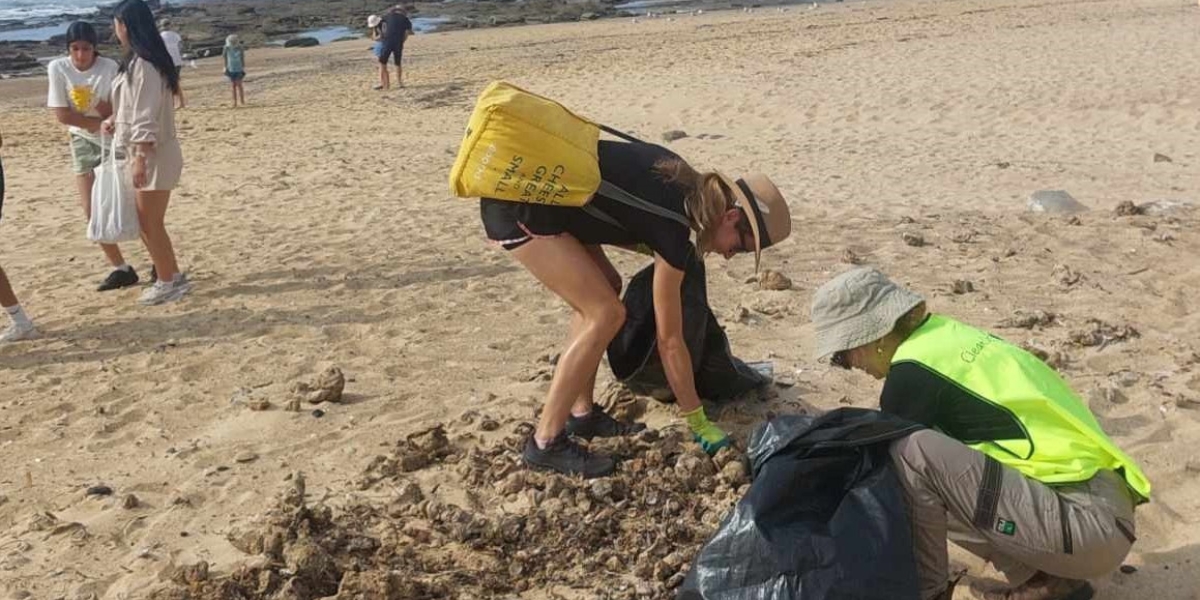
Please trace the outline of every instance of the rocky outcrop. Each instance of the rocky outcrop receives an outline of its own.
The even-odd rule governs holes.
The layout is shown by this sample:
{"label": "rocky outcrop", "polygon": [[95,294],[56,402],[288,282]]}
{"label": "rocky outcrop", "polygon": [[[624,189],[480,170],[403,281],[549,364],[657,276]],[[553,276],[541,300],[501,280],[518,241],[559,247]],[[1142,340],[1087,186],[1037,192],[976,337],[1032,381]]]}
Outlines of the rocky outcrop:
{"label": "rocky outcrop", "polygon": [[297,37],[288,40],[284,43],[284,47],[290,48],[297,47],[311,47],[321,45],[318,39],[311,37]]}
{"label": "rocky outcrop", "polygon": [[11,54],[0,54],[0,72],[26,71],[40,68],[40,64],[35,57],[27,53],[19,51]]}

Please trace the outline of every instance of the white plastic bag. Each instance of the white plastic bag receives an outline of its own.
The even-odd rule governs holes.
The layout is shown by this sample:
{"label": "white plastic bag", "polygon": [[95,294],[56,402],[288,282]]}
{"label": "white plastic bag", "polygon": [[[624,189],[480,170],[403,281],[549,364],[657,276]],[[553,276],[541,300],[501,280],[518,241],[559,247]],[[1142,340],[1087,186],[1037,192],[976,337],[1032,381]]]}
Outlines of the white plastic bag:
{"label": "white plastic bag", "polygon": [[94,169],[95,179],[92,189],[91,208],[91,216],[88,227],[88,239],[95,242],[106,243],[114,243],[137,240],[141,236],[136,205],[136,198],[131,176],[123,160],[117,160],[116,155],[117,144],[114,136],[106,154],[103,142],[101,150],[102,157],[101,164]]}

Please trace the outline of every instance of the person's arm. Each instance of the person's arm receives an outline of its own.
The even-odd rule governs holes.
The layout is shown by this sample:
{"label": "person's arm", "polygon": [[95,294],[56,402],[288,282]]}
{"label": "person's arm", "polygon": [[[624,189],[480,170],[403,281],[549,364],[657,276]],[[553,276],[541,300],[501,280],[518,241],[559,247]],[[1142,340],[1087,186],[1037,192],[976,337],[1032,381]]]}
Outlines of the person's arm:
{"label": "person's arm", "polygon": [[114,111],[113,105],[110,100],[102,100],[96,104],[95,110],[99,113],[100,117],[99,118],[101,122],[113,115]]}
{"label": "person's arm", "polygon": [[902,362],[892,366],[884,383],[880,399],[880,410],[929,427],[939,427],[939,403],[945,387],[950,384],[938,375],[915,363]]}
{"label": "person's arm", "polygon": [[948,378],[916,362],[900,362],[892,366],[885,382],[880,402],[881,410],[937,430],[968,445],[987,441],[1028,440],[1028,434],[1021,422],[1011,410],[990,401]]}
{"label": "person's arm", "polygon": [[71,106],[69,93],[65,88],[63,75],[60,71],[57,63],[51,63],[48,74],[49,89],[47,106],[53,111],[57,121],[64,125],[77,127],[94,133],[100,129],[103,118],[90,117],[77,111]]}
{"label": "person's arm", "polygon": [[132,77],[128,84],[132,86],[131,93],[127,96],[130,100],[128,131],[128,142],[134,146],[133,155],[133,182],[136,189],[144,186],[148,160],[154,153],[160,126],[158,117],[163,101],[174,101],[164,96],[165,82],[154,66],[140,59],[132,67]]}
{"label": "person's arm", "polygon": [[656,253],[653,281],[653,297],[658,351],[670,386],[681,414],[687,422],[696,440],[707,452],[714,453],[729,443],[727,434],[708,420],[695,387],[695,377],[692,360],[683,333],[682,286],[685,272],[673,266],[660,255]]}
{"label": "person's arm", "polygon": [[680,410],[688,413],[702,405],[696,391],[692,361],[683,333],[682,299],[681,294],[684,272],[674,267],[659,255],[656,255],[653,279],[653,300],[656,322],[656,332],[659,351],[666,374]]}
{"label": "person's arm", "polygon": [[58,122],[64,125],[78,127],[94,133],[99,131],[103,118],[91,117],[81,114],[70,108],[60,107],[53,109]]}

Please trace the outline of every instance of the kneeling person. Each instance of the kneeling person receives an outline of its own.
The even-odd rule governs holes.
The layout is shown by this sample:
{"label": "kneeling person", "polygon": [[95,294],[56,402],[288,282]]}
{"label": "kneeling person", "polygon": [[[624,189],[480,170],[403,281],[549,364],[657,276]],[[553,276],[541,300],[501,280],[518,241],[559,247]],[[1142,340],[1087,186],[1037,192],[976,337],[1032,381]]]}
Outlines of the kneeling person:
{"label": "kneeling person", "polygon": [[880,409],[931,427],[892,444],[892,459],[908,495],[923,599],[948,598],[946,538],[990,562],[1017,586],[1003,590],[973,585],[976,595],[987,600],[1086,600],[1094,594],[1087,580],[1103,576],[1119,567],[1135,540],[1134,507],[1149,500],[1150,484],[1135,462],[1110,440],[1086,406],[1056,372],[1031,354],[997,337],[939,314],[928,314],[923,297],[902,288],[874,269],[859,268],[835,277],[815,293],[812,308],[818,356],[844,368],[856,368],[884,380]]}

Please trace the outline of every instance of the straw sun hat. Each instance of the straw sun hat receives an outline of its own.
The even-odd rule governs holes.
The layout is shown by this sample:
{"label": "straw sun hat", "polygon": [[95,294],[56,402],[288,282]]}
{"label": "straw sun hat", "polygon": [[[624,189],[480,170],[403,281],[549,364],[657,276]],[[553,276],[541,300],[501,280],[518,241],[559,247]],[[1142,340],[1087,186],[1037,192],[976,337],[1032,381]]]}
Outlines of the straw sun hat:
{"label": "straw sun hat", "polygon": [[860,267],[841,274],[823,285],[816,291],[812,302],[811,315],[816,337],[816,358],[820,360],[842,351],[852,349],[881,339],[893,330],[898,319],[924,301],[923,297],[894,283],[878,270],[866,267]]}
{"label": "straw sun hat", "polygon": [[734,195],[739,206],[746,214],[755,216],[749,222],[755,244],[755,270],[758,270],[762,250],[782,241],[790,235],[791,225],[790,212],[787,204],[775,184],[765,175],[755,173],[733,182],[725,175],[720,175],[724,184]]}
{"label": "straw sun hat", "polygon": [[380,24],[382,19],[377,15],[372,15],[368,16],[367,23],[368,28],[375,28]]}

